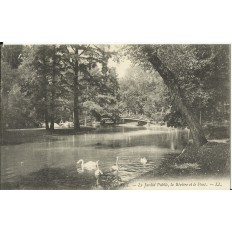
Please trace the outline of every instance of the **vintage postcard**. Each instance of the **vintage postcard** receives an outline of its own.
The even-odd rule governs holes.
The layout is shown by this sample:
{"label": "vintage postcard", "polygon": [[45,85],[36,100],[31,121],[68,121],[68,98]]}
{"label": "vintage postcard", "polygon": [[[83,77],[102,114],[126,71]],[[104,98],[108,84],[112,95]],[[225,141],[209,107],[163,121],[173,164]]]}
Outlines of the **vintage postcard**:
{"label": "vintage postcard", "polygon": [[97,44],[9,45],[1,44],[1,190],[49,190],[133,190],[184,189],[193,190],[204,189],[230,190],[231,153],[230,148],[230,110],[231,46],[226,44],[147,44],[101,45]]}

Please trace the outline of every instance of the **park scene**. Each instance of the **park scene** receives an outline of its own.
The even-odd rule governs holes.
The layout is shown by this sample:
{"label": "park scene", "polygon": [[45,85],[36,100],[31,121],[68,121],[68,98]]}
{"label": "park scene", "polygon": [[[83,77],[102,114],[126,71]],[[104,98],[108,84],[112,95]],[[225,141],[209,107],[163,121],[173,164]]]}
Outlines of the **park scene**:
{"label": "park scene", "polygon": [[122,45],[84,44],[12,45],[3,44],[1,50],[1,189],[40,190],[111,190],[138,189],[147,185],[147,189],[171,188],[170,183],[175,183],[176,188],[193,186],[205,189],[230,189],[231,156],[230,151],[230,99],[231,51],[230,45],[210,44],[144,44]]}

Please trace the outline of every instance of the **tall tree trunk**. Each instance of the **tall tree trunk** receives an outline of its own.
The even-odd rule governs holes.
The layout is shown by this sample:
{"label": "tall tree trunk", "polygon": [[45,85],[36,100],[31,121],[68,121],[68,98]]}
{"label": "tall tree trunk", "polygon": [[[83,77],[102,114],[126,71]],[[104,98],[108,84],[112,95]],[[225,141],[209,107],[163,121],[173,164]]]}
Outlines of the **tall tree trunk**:
{"label": "tall tree trunk", "polygon": [[52,69],[52,84],[51,95],[52,93],[51,100],[51,121],[50,130],[54,131],[54,124],[55,108],[55,84],[56,86],[55,79],[55,57],[56,49],[54,44],[53,46],[53,54]]}
{"label": "tall tree trunk", "polygon": [[[77,60],[75,63],[75,68],[73,80],[74,88],[74,129],[76,130],[80,130],[79,113],[79,92],[78,79],[79,65]],[[78,50],[76,50],[76,54],[78,55]]]}
{"label": "tall tree trunk", "polygon": [[55,116],[51,115],[51,119],[50,130],[53,131],[54,131],[54,117]]}
{"label": "tall tree trunk", "polygon": [[182,115],[185,119],[191,131],[191,132],[193,139],[194,145],[199,146],[204,145],[207,141],[207,139],[206,139],[202,128],[199,122],[198,123],[198,119],[188,106],[188,105],[182,92],[178,85],[176,77],[173,72],[170,71],[161,61],[156,55],[153,55],[149,57],[149,61],[152,65],[156,71],[158,71],[164,82],[167,86],[170,92],[174,99],[175,103]]}
{"label": "tall tree trunk", "polygon": [[[45,126],[46,130],[49,130],[49,116],[48,111],[49,113],[48,98],[48,85],[49,85],[46,75],[47,74],[43,72],[42,77],[43,78],[42,81],[42,91],[44,91],[44,97],[45,101],[44,105],[45,103],[44,114]],[[42,56],[43,65],[45,66],[46,64],[46,59],[45,55],[46,57],[44,50]]]}
{"label": "tall tree trunk", "polygon": [[51,122],[50,126],[50,130],[52,130],[53,132],[54,128],[54,94],[52,90],[51,104],[51,109],[50,122]]}
{"label": "tall tree trunk", "polygon": [[[48,109],[48,105],[47,100],[48,102],[47,95],[47,87],[45,83],[44,90],[45,88],[45,91],[44,95],[45,93],[44,99],[45,97],[45,104],[44,115],[45,119],[44,117],[45,121],[45,124],[46,130],[49,130],[49,122]],[[45,81],[46,83],[46,78]]]}
{"label": "tall tree trunk", "polygon": [[8,129],[9,126],[8,121],[9,123],[8,119],[8,115],[9,101],[9,93],[8,91],[6,95],[6,99],[5,114],[5,118],[4,116],[6,126],[7,128],[5,129]]}
{"label": "tall tree trunk", "polygon": [[49,126],[48,113],[47,109],[45,109],[45,115],[44,113],[45,117],[45,124],[46,130],[49,130]]}

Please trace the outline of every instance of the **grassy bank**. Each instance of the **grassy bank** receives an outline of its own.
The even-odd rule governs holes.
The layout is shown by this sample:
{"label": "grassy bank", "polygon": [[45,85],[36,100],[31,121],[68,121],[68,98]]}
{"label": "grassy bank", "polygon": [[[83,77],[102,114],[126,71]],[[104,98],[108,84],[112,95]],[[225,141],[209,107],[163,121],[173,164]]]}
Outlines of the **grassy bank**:
{"label": "grassy bank", "polygon": [[228,124],[226,125],[207,125],[203,126],[203,129],[205,134],[208,140],[209,139],[223,139],[230,138],[230,125]]}
{"label": "grassy bank", "polygon": [[228,176],[230,172],[230,133],[229,126],[208,126],[203,129],[208,140],[208,142],[202,146],[198,148],[194,147],[191,141],[189,143],[186,147],[181,154],[176,154],[175,156],[171,156],[167,155],[167,158],[163,162],[158,169],[157,175],[162,176],[168,176],[179,175],[183,176],[188,175],[217,175],[221,176],[226,175]]}
{"label": "grassy bank", "polygon": [[[162,163],[156,171],[155,175],[161,177],[187,176],[225,176],[229,175],[230,171],[230,143],[221,143],[209,142],[198,149],[190,145],[187,147],[183,153],[174,155],[167,155],[166,159]],[[147,175],[153,175],[151,173]]]}

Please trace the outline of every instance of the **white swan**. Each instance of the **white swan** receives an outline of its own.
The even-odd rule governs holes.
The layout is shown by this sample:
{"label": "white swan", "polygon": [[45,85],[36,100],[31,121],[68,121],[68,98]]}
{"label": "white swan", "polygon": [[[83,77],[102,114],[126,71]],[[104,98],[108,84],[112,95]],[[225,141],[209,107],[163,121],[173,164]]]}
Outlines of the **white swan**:
{"label": "white swan", "polygon": [[114,165],[111,167],[112,171],[118,171],[119,170],[118,163],[118,156],[116,159],[116,165]]}
{"label": "white swan", "polygon": [[144,157],[140,159],[140,161],[144,166],[147,162],[147,161],[146,157]]}
{"label": "white swan", "polygon": [[83,172],[85,170],[83,169],[90,170],[95,170],[97,167],[97,162],[90,161],[86,163],[85,164],[83,159],[79,159],[81,160],[77,161],[77,164],[81,163],[81,168]]}
{"label": "white swan", "polygon": [[98,182],[100,175],[103,175],[103,173],[99,168],[98,162],[100,161],[97,161],[96,164],[97,170],[95,172],[96,182],[97,180],[96,185],[100,184]]}

